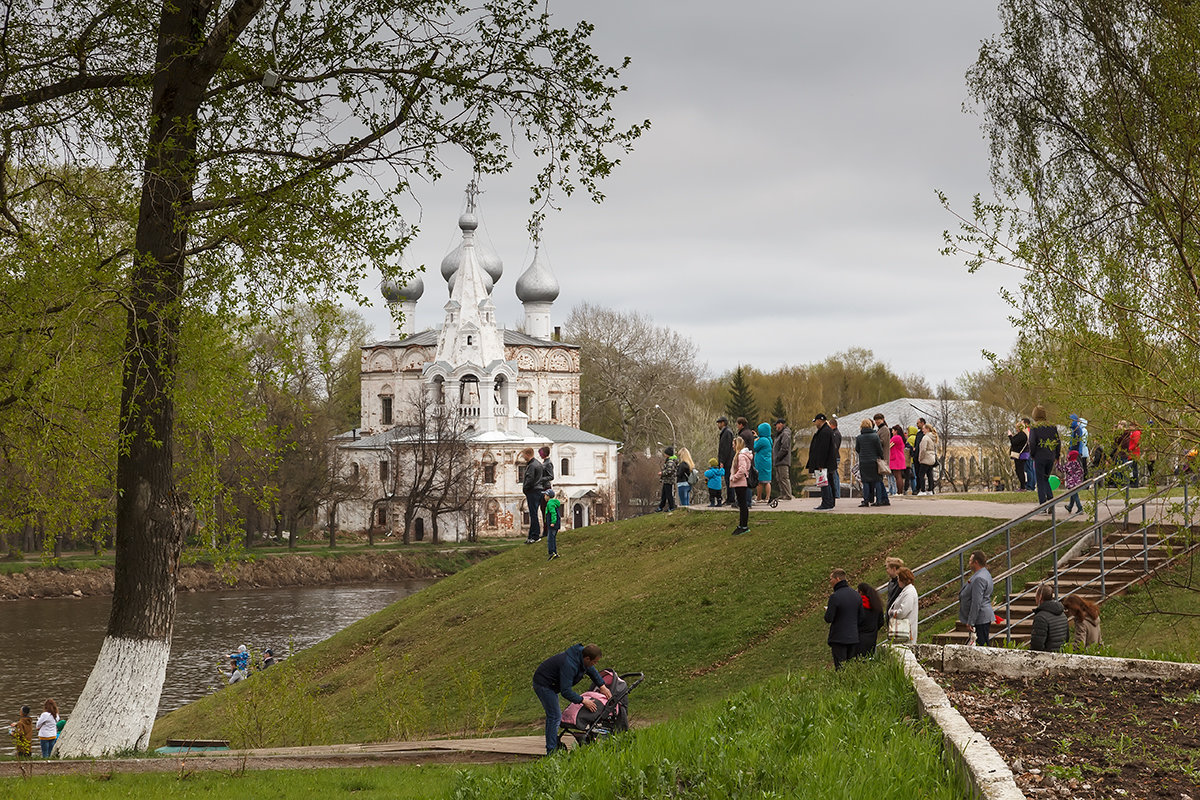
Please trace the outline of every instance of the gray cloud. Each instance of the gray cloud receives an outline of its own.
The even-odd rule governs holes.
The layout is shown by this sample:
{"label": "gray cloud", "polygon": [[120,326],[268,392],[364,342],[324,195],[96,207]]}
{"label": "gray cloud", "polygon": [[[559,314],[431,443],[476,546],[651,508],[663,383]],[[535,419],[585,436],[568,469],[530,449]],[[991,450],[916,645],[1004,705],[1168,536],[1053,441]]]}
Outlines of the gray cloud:
{"label": "gray cloud", "polygon": [[[936,201],[935,189],[945,190],[964,209],[975,192],[987,193],[987,149],[976,118],[962,113],[966,73],[982,39],[999,29],[994,10],[980,4],[922,1],[903,4],[646,3],[627,0],[596,4],[572,0],[550,4],[562,23],[584,16],[596,25],[596,48],[610,61],[627,54],[633,58],[618,111],[630,122],[650,117],[654,126],[603,188],[608,198],[600,207],[574,197],[546,222],[545,247],[563,290],[554,312],[559,323],[577,301],[641,310],[692,338],[715,373],[745,362],[764,369],[819,360],[850,346],[868,347],[899,372],[921,372],[934,384],[982,366],[981,349],[1006,352],[1014,338],[997,288],[1015,277],[1001,272],[967,275],[961,261],[938,256],[942,230],[954,224]],[[495,295],[501,320],[516,322],[522,315],[512,287],[533,254],[525,233],[532,165],[518,162],[515,174],[486,180],[481,205],[483,233],[507,262]],[[447,294],[436,267],[457,241],[456,222],[469,169],[451,159],[454,170],[441,184],[420,190],[420,236],[409,252],[409,262],[429,266],[418,326],[438,325]],[[381,336],[387,331],[386,313],[380,307],[366,312]]]}

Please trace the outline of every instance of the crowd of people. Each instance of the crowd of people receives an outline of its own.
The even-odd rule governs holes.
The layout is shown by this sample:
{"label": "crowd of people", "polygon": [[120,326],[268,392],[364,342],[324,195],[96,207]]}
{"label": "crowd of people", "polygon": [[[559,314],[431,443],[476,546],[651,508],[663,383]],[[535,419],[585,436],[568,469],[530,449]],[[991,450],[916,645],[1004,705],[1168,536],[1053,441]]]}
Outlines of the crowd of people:
{"label": "crowd of people", "polygon": [[1119,472],[1108,479],[1111,485],[1127,485],[1135,489],[1140,485],[1143,466],[1149,480],[1153,478],[1156,459],[1154,452],[1143,452],[1142,440],[1143,430],[1137,425],[1123,419],[1116,424],[1111,445],[1107,449],[1101,444],[1092,445],[1088,419],[1073,413],[1068,416],[1067,433],[1064,438],[1058,426],[1048,422],[1046,409],[1040,405],[1033,407],[1031,417],[1022,417],[1008,432],[1009,448],[1018,491],[1036,491],[1039,503],[1045,503],[1054,498],[1053,478],[1057,478],[1064,491],[1071,493],[1067,511],[1083,509],[1076,488],[1088,478],[1090,471],[1104,471],[1128,463],[1128,472]]}
{"label": "crowd of people", "polygon": [[[829,578],[832,588],[824,618],[829,627],[828,641],[835,668],[840,669],[847,660],[872,654],[882,630],[888,640],[900,644],[916,644],[918,634],[919,600],[914,574],[900,558],[888,557],[884,565],[889,580],[883,600],[870,584],[859,583],[857,589],[851,588],[845,570],[833,569]],[[1072,622],[1075,630],[1073,642],[1078,648],[1101,643],[1099,608],[1088,599],[1074,594],[1057,601],[1052,584],[1042,584],[1036,588],[1030,650],[1059,651],[1071,637],[1070,630]],[[985,552],[975,551],[969,558],[970,573],[965,579],[959,593],[958,619],[968,630],[967,645],[990,646],[993,626],[1006,624],[996,614],[991,601],[994,585]]]}

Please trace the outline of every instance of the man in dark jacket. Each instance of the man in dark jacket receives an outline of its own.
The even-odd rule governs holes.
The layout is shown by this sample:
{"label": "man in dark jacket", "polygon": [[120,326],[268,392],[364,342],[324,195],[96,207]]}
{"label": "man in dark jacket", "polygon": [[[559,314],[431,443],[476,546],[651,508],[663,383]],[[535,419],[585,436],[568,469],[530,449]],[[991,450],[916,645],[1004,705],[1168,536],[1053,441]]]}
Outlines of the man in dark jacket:
{"label": "man in dark jacket", "polygon": [[775,427],[775,435],[773,441],[773,478],[778,481],[779,489],[778,495],[781,500],[793,500],[790,477],[790,468],[792,460],[792,433],[785,420],[781,418],[776,420]]}
{"label": "man in dark jacket", "polygon": [[595,701],[581,696],[572,688],[586,675],[591,678],[594,689],[611,699],[611,691],[604,684],[596,668],[602,654],[601,649],[595,644],[584,645],[579,643],[543,661],[537,668],[533,676],[533,688],[546,713],[545,733],[547,754],[552,753],[557,747],[557,734],[561,716],[561,709],[558,698],[559,693],[573,703],[580,703],[590,711],[596,711]]}
{"label": "man in dark jacket", "polygon": [[1069,635],[1069,623],[1061,603],[1054,599],[1053,587],[1047,583],[1039,586],[1035,595],[1035,600],[1038,604],[1033,618],[1030,650],[1056,652],[1065,644]]}
{"label": "man in dark jacket", "polygon": [[862,602],[862,596],[848,584],[846,573],[841,569],[835,569],[830,575],[830,581],[833,591],[829,599],[824,619],[830,626],[827,642],[831,649],[835,669],[840,669],[844,661],[853,656],[859,641],[859,626],[864,621],[865,613]]}
{"label": "man in dark jacket", "polygon": [[723,415],[717,418],[717,423],[719,434],[718,452],[717,456],[720,467],[724,470],[726,490],[726,502],[731,505],[737,505],[733,487],[729,485],[728,479],[732,474],[733,459],[735,454],[734,447],[734,434],[728,423],[727,417]]}
{"label": "man in dark jacket", "polygon": [[[831,471],[837,468],[837,453],[834,447],[834,438],[832,432],[827,423],[827,418],[823,413],[819,413],[813,419],[816,429],[812,438],[806,469],[813,471],[823,469]],[[835,507],[835,500],[831,484],[820,487],[822,502],[815,510],[827,510]]]}
{"label": "man in dark jacket", "polygon": [[542,492],[540,487],[544,476],[544,463],[534,454],[526,465],[523,481],[523,492],[526,498],[530,521],[529,530],[527,536],[527,543],[533,543],[539,541],[541,534],[541,527],[540,523]]}

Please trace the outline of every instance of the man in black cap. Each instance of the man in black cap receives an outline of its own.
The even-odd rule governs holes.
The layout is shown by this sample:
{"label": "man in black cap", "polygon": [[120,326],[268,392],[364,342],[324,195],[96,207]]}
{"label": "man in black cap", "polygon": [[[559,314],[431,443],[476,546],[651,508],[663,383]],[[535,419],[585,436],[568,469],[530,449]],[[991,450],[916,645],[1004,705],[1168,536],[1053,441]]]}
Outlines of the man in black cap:
{"label": "man in black cap", "polygon": [[778,418],[775,424],[775,435],[773,441],[773,476],[779,483],[779,500],[793,500],[790,478],[790,469],[792,458],[792,433],[784,418]]}
{"label": "man in black cap", "polygon": [[736,505],[736,499],[733,488],[728,482],[729,476],[731,476],[734,453],[733,440],[733,432],[729,427],[727,417],[721,414],[717,419],[719,434],[718,452],[717,456],[720,467],[724,470],[726,490],[726,502],[731,505]]}
{"label": "man in black cap", "polygon": [[[812,419],[816,427],[810,446],[809,456],[806,467],[809,471],[826,470],[827,477],[837,466],[837,454],[834,444],[833,434],[827,423],[826,415],[819,413]],[[835,508],[835,499],[831,483],[827,481],[825,485],[820,487],[822,502],[815,510],[826,510]]]}

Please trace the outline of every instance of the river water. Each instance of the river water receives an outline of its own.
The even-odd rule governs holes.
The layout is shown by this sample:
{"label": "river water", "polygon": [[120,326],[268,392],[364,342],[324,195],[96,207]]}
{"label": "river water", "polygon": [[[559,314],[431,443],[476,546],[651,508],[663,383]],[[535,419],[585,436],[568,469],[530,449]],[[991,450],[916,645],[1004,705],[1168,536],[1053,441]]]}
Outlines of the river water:
{"label": "river water", "polygon": [[[257,652],[272,647],[277,657],[284,657],[327,638],[343,628],[433,583],[432,579],[414,579],[401,582],[339,587],[302,587],[180,594],[170,657],[159,710],[160,715],[212,692],[222,680],[216,669],[229,663],[226,656],[242,644]],[[3,644],[3,656],[0,660],[0,724],[15,721],[22,704],[31,705],[35,719],[46,697],[54,697],[63,715],[68,717],[99,653],[110,608],[110,597],[90,597],[9,601],[0,604],[0,640]],[[1,752],[11,752],[10,741],[0,741]]]}

